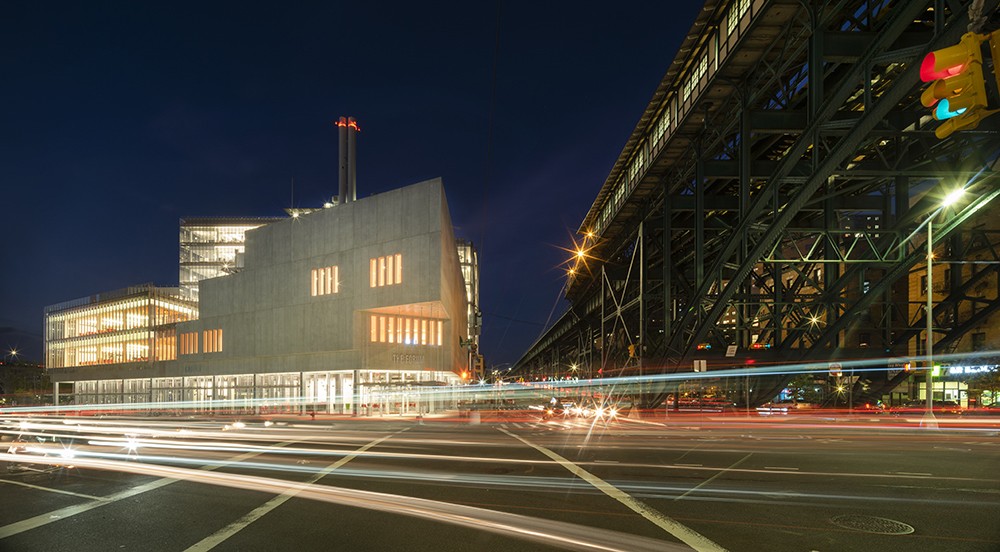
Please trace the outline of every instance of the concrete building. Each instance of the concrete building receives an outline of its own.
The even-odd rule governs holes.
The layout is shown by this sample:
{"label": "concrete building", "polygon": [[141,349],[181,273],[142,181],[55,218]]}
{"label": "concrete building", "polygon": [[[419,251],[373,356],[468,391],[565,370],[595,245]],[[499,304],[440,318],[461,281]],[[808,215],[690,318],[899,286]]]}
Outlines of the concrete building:
{"label": "concrete building", "polygon": [[402,414],[433,411],[455,404],[449,385],[457,384],[470,367],[465,343],[470,340],[466,290],[443,186],[439,178],[246,230],[245,260],[240,272],[200,281],[199,303],[184,300],[177,288],[138,287],[51,306],[46,309],[46,350],[49,374],[55,384],[71,384],[77,404],[185,402],[196,409],[271,409],[352,414]]}

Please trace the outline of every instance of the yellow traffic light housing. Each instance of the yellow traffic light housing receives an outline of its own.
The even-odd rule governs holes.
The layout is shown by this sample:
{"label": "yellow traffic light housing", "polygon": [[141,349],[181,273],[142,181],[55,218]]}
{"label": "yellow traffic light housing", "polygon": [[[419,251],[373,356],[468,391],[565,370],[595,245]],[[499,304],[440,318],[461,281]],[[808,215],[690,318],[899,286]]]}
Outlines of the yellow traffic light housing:
{"label": "yellow traffic light housing", "polygon": [[988,44],[988,57],[999,60],[1000,46],[992,34],[966,33],[958,44],[931,52],[924,57],[920,69],[920,79],[931,84],[921,93],[921,103],[926,107],[934,107],[933,115],[936,120],[945,121],[935,131],[935,135],[941,140],[958,130],[976,128],[981,120],[1000,110],[1000,83],[995,72],[992,76],[984,74],[984,43]]}

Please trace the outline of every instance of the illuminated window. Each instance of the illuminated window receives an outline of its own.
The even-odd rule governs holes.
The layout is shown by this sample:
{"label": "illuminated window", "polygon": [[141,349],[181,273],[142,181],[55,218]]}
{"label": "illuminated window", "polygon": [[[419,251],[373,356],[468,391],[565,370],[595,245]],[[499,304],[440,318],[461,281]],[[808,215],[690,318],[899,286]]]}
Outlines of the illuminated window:
{"label": "illuminated window", "polygon": [[180,334],[180,354],[184,355],[189,354],[194,354],[198,353],[198,336],[197,332],[189,332]]}
{"label": "illuminated window", "polygon": [[391,343],[403,345],[414,345],[441,346],[443,341],[443,321],[437,320],[403,317],[387,316],[372,314],[370,318],[371,329],[370,339],[371,343]]}
{"label": "illuminated window", "polygon": [[311,296],[319,296],[337,293],[339,292],[339,269],[336,265],[324,268],[312,269],[311,274]]}
{"label": "illuminated window", "polygon": [[387,256],[372,258],[370,260],[370,287],[381,287],[401,284],[402,280],[401,253]]}
{"label": "illuminated window", "polygon": [[205,353],[222,352],[222,329],[203,330],[203,349]]}
{"label": "illuminated window", "polygon": [[750,5],[750,0],[736,0],[731,7],[728,16],[727,32],[730,35],[738,28],[739,22],[749,9]]}

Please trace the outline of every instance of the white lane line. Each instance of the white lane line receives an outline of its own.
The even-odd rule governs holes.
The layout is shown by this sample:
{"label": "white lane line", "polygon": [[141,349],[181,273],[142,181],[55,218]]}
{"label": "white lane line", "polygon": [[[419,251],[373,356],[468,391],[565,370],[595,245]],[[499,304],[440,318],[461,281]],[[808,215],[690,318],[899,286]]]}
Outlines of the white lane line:
{"label": "white lane line", "polygon": [[[299,493],[303,489],[289,489],[216,532],[188,548],[184,552],[207,552],[223,542]],[[349,462],[362,453],[384,441],[410,428],[406,428],[402,430],[370,442],[310,477],[304,484],[311,485],[326,475]]]}
{"label": "white lane line", "polygon": [[920,476],[932,476],[932,474],[930,473],[908,472],[893,472],[893,473],[901,475]]}
{"label": "white lane line", "polygon": [[703,465],[704,464],[686,463],[674,463],[675,466],[694,467],[702,467]]}
{"label": "white lane line", "polygon": [[720,471],[708,479],[679,496],[674,499],[674,501],[680,500],[704,486],[728,471],[734,468],[749,458],[754,453],[749,453],[741,459],[725,469]]}
{"label": "white lane line", "polygon": [[790,467],[768,466],[764,466],[765,469],[777,470],[792,471],[798,471],[799,469],[800,468],[794,467]]}
{"label": "white lane line", "polygon": [[16,485],[43,491],[80,497],[92,500],[107,500],[103,497],[101,497],[68,491],[30,484],[12,480],[0,479],[0,483]]}
{"label": "white lane line", "polygon": [[642,516],[698,552],[727,552],[724,548],[695,531],[654,509],[594,475],[558,454],[542,446],[530,442],[513,433],[500,429],[504,433],[518,440],[535,449],[558,463],[575,475]]}
{"label": "white lane line", "polygon": [[[96,500],[63,508],[0,527],[0,540],[27,531],[124,499],[174,483],[180,480],[171,478],[163,478]],[[205,471],[211,471],[232,463],[239,462],[266,452],[262,450],[249,452],[232,458],[224,464],[199,468]],[[0,454],[0,460],[23,461],[23,457],[5,454]],[[294,441],[288,441],[274,445],[280,447],[296,442]]]}
{"label": "white lane line", "polygon": [[628,422],[640,424],[653,425],[662,427],[666,427],[666,423],[648,421],[639,419],[634,419],[626,417],[618,417],[618,421]]}

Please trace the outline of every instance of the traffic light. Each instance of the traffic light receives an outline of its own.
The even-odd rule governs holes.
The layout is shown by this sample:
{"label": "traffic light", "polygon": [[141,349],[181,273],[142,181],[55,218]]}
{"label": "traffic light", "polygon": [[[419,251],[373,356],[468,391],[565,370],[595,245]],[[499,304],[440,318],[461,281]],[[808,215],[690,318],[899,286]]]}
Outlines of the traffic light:
{"label": "traffic light", "polygon": [[994,39],[993,34],[966,33],[958,44],[931,52],[923,58],[920,69],[920,79],[931,84],[921,93],[921,103],[926,107],[932,107],[935,120],[944,121],[935,131],[935,135],[942,140],[958,130],[976,128],[981,120],[1000,110],[1000,82],[993,68],[993,60],[1000,58],[998,42],[1000,38]]}

